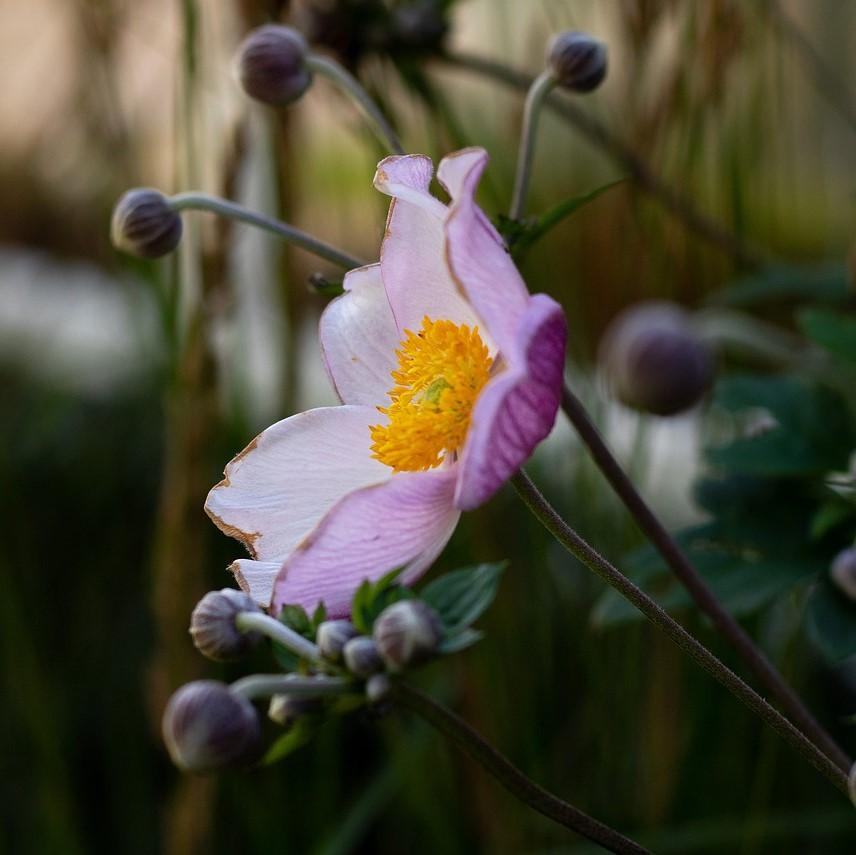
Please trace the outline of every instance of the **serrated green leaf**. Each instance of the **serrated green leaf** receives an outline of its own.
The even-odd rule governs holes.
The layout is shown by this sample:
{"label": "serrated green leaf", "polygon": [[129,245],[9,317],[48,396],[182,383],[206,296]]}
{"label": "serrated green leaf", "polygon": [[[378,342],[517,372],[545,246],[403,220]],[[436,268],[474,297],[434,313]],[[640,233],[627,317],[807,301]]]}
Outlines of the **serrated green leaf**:
{"label": "serrated green leaf", "polygon": [[278,762],[291,754],[310,741],[318,731],[323,721],[309,716],[299,719],[290,727],[288,731],[275,740],[262,759],[261,763],[266,766]]}
{"label": "serrated green leaf", "polygon": [[467,627],[453,634],[444,636],[443,640],[438,647],[438,653],[442,655],[459,652],[471,646],[479,641],[485,635],[480,631]]}
{"label": "serrated green leaf", "polygon": [[800,327],[807,337],[831,353],[850,362],[856,363],[856,316],[837,313],[816,309],[809,309],[798,313],[798,320]]}
{"label": "serrated green leaf", "polygon": [[472,624],[489,606],[495,597],[501,576],[508,563],[504,561],[496,563],[487,563],[447,573],[432,582],[420,593],[420,597],[438,612],[448,635],[453,635]]}
{"label": "serrated green leaf", "polygon": [[856,654],[856,603],[851,602],[825,578],[813,590],[807,604],[806,619],[809,636],[824,656],[831,661],[837,662]]}

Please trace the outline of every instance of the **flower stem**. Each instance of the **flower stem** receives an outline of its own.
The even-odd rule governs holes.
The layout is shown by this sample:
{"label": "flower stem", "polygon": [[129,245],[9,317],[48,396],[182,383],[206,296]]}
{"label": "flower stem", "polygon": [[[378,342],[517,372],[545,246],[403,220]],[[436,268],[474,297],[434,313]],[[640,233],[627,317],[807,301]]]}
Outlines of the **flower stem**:
{"label": "flower stem", "polygon": [[344,678],[323,676],[302,677],[291,674],[255,674],[240,679],[230,685],[230,690],[249,699],[263,698],[281,694],[299,698],[312,698],[324,695],[335,695],[347,693],[353,686],[352,682]]}
{"label": "flower stem", "polygon": [[552,794],[531,780],[490,744],[471,726],[456,714],[421,691],[404,683],[397,683],[394,689],[394,697],[400,705],[415,713],[456,744],[474,759],[506,789],[521,801],[548,818],[602,846],[611,852],[643,855],[649,851],[619,833]]}
{"label": "flower stem", "polygon": [[653,600],[596,551],[564,521],[521,469],[511,480],[518,493],[533,514],[563,547],[614,588],[650,620],[662,630],[716,680],[763,720],[835,786],[847,794],[847,774],[799,730],[718,659],[671,617]]}
{"label": "flower stem", "polygon": [[338,63],[326,57],[311,53],[306,59],[306,65],[314,72],[327,77],[355,102],[362,111],[378,137],[389,149],[394,154],[404,154],[404,150],[397,135],[377,105],[354,76]]}
{"label": "flower stem", "polygon": [[555,87],[556,81],[554,74],[549,69],[542,72],[532,83],[528,90],[525,102],[514,189],[510,211],[510,219],[519,220],[523,216],[531,175],[540,113],[546,98]]}
{"label": "flower stem", "polygon": [[302,658],[319,665],[323,662],[319,648],[315,644],[274,618],[261,612],[244,611],[239,613],[235,620],[236,627],[242,632],[260,632],[293,652]]}
{"label": "flower stem", "polygon": [[755,676],[797,726],[837,765],[847,771],[852,762],[811,713],[775,667],[721,603],[644,500],[609,449],[578,398],[566,385],[563,391],[562,408],[601,471],[643,531],[690,594],[697,605],[710,619],[721,635],[729,641]]}
{"label": "flower stem", "polygon": [[212,212],[229,218],[255,226],[284,239],[311,253],[346,269],[363,266],[365,262],[338,249],[290,225],[263,214],[248,209],[234,202],[199,192],[186,192],[170,197],[169,202],[172,209],[178,212],[185,210],[196,210]]}

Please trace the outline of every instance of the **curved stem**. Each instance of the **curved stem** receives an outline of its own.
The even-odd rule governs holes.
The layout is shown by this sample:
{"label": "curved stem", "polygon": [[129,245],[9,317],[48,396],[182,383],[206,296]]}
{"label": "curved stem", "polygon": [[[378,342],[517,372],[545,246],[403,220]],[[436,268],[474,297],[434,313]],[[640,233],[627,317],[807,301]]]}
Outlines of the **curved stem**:
{"label": "curved stem", "polygon": [[533,164],[538,122],[542,106],[546,98],[556,85],[556,80],[551,70],[545,70],[533,81],[526,96],[513,195],[510,210],[510,219],[519,220],[523,215]]}
{"label": "curved stem", "polygon": [[230,685],[230,690],[249,699],[263,698],[281,694],[299,698],[312,698],[324,695],[333,695],[344,694],[353,688],[353,683],[343,678],[322,676],[302,677],[291,674],[255,674],[240,679]]}
{"label": "curved stem", "polygon": [[[757,267],[764,263],[765,257],[733,233],[701,212],[691,200],[660,178],[632,147],[610,131],[606,126],[571,100],[559,98],[555,93],[545,101],[548,106],[572,124],[597,147],[609,155],[626,170],[640,189],[654,197],[669,211],[700,237],[717,246],[739,264],[746,267]],[[442,59],[453,66],[483,75],[520,91],[527,91],[533,81],[533,76],[489,59],[462,53],[445,54]]]}
{"label": "curved stem", "polygon": [[454,742],[475,760],[504,787],[522,802],[552,820],[599,844],[611,852],[643,855],[649,851],[609,827],[555,796],[532,781],[491,745],[470,725],[454,713],[418,689],[399,682],[394,689],[394,698],[401,705],[422,718]]}
{"label": "curved stem", "polygon": [[323,663],[319,648],[313,643],[274,618],[262,612],[255,612],[245,611],[238,614],[235,620],[236,627],[242,632],[246,633],[255,631],[263,634],[290,650],[302,658],[319,665]]}
{"label": "curved stem", "polygon": [[720,602],[643,499],[608,447],[577,397],[565,386],[563,391],[562,408],[601,471],[643,531],[687,590],[701,611],[707,615],[721,635],[729,641],[755,676],[797,726],[838,766],[847,771],[852,762],[811,713],[775,667]]}
{"label": "curved stem", "polygon": [[291,225],[268,216],[248,209],[234,202],[199,192],[187,192],[178,194],[169,198],[169,205],[174,211],[195,210],[211,212],[255,226],[284,239],[311,253],[346,269],[351,269],[362,266],[366,263],[310,235]]}
{"label": "curved stem", "polygon": [[614,588],[650,620],[662,630],[716,680],[769,725],[816,769],[841,791],[847,794],[847,774],[790,722],[720,661],[648,596],[595,550],[564,521],[522,470],[510,479],[518,493],[530,510],[563,547]]}
{"label": "curved stem", "polygon": [[338,63],[328,58],[315,54],[310,54],[306,59],[306,64],[312,71],[327,77],[352,99],[362,111],[378,137],[394,154],[404,154],[404,150],[396,133],[390,125],[377,105],[354,76]]}

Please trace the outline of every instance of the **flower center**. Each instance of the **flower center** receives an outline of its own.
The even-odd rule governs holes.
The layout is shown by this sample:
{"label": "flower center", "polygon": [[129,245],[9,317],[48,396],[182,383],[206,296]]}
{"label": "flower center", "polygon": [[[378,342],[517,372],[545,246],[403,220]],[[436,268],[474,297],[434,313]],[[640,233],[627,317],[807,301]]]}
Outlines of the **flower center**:
{"label": "flower center", "polygon": [[418,335],[407,329],[397,352],[398,366],[391,374],[395,385],[389,390],[390,406],[377,409],[389,417],[389,424],[371,426],[373,457],[397,471],[420,471],[438,466],[448,454],[462,447],[469,427],[474,401],[489,378],[492,359],[477,329],[446,320],[432,321],[426,315]]}

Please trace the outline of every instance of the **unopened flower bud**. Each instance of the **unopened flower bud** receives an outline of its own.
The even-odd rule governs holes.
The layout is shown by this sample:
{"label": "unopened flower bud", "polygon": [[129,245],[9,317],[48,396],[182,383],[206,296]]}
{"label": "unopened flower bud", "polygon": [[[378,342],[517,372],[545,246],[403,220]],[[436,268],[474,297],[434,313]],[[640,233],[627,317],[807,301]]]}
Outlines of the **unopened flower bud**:
{"label": "unopened flower bud", "polygon": [[359,677],[367,677],[383,669],[383,663],[376,645],[373,639],[365,636],[358,636],[348,641],[343,648],[343,654],[345,665],[352,674]]}
{"label": "unopened flower bud", "polygon": [[555,36],[548,47],[547,62],[555,77],[559,86],[578,92],[590,92],[600,85],[607,73],[607,50],[604,44],[586,33],[574,31],[566,31]]}
{"label": "unopened flower bud", "polygon": [[380,703],[387,698],[391,690],[392,686],[391,680],[386,674],[380,673],[372,676],[367,680],[365,688],[367,701],[373,705]]}
{"label": "unopened flower bud", "polygon": [[422,50],[439,48],[448,29],[441,3],[436,0],[412,0],[412,2],[397,6],[392,13],[391,24],[393,44],[397,47],[413,50]]}
{"label": "unopened flower bud", "polygon": [[712,382],[714,365],[711,353],[693,327],[686,312],[677,306],[663,302],[649,302],[630,307],[618,316],[607,330],[600,349],[599,360],[607,382],[616,398],[629,407],[662,416],[673,415],[688,409],[701,400]]}
{"label": "unopened flower bud", "polygon": [[319,710],[322,704],[321,700],[317,698],[295,697],[284,694],[272,696],[269,703],[268,715],[271,720],[284,727],[290,726],[301,717]]}
{"label": "unopened flower bud", "polygon": [[830,570],[831,579],[841,592],[851,600],[856,602],[856,547],[851,547],[840,552],[833,561]]}
{"label": "unopened flower bud", "polygon": [[163,716],[162,728],[163,738],[172,759],[181,769],[191,772],[206,772],[250,762],[255,759],[260,741],[260,725],[255,708],[246,698],[231,692],[226,684],[209,680],[200,680],[183,685],[170,699]]}
{"label": "unopened flower bud", "polygon": [[426,603],[420,600],[401,600],[387,607],[374,622],[373,635],[381,656],[388,667],[394,671],[400,671],[425,662],[435,654],[442,635],[441,622],[436,612]]}
{"label": "unopened flower bud", "polygon": [[273,106],[286,105],[300,98],[312,82],[312,75],[305,62],[309,49],[302,35],[296,29],[276,24],[268,24],[252,31],[239,48],[237,59],[237,72],[242,88],[251,98]]}
{"label": "unopened flower bud", "polygon": [[346,643],[358,635],[358,630],[349,620],[332,620],[322,622],[317,628],[316,642],[323,656],[331,661],[338,662],[342,657],[342,653]]}
{"label": "unopened flower bud", "polygon": [[114,208],[111,223],[111,241],[116,248],[139,257],[151,259],[162,257],[176,249],[182,237],[182,223],[180,215],[170,207],[166,196],[157,190],[146,188],[128,190],[118,201]]}
{"label": "unopened flower bud", "polygon": [[190,630],[194,645],[205,656],[216,661],[226,661],[238,658],[247,653],[262,637],[256,632],[243,633],[236,626],[236,617],[242,612],[260,612],[261,610],[254,600],[245,593],[234,589],[208,592],[197,605],[191,615]]}

